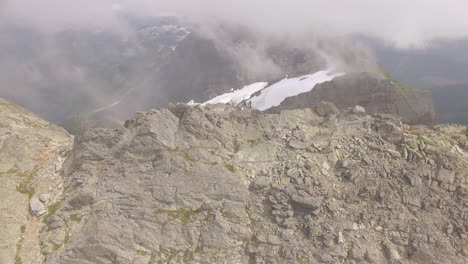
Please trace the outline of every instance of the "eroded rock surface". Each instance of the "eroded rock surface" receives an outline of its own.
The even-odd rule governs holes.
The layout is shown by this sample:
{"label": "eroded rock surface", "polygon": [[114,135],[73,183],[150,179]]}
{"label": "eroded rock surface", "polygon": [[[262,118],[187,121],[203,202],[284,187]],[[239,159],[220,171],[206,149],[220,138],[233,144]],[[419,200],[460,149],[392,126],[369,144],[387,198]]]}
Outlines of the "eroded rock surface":
{"label": "eroded rock surface", "polygon": [[466,263],[468,259],[468,154],[467,127],[444,125],[432,129],[422,126],[407,126],[398,119],[387,115],[370,116],[353,108],[322,117],[310,110],[285,111],[280,114],[267,114],[252,110],[239,111],[229,105],[197,106],[176,105],[167,110],[153,110],[147,113],[138,113],[120,129],[92,129],[76,137],[72,154],[65,164],[65,188],[63,199],[54,204],[55,212],[47,217],[40,238],[46,264],[135,263],[243,263],[247,264],[294,263]]}
{"label": "eroded rock surface", "polygon": [[31,264],[42,263],[43,257],[40,253],[38,237],[41,221],[35,217],[46,213],[48,207],[57,197],[61,196],[62,180],[60,173],[60,167],[66,152],[71,146],[73,139],[62,129],[52,125],[20,107],[0,98],[0,215],[0,263],[26,263]]}

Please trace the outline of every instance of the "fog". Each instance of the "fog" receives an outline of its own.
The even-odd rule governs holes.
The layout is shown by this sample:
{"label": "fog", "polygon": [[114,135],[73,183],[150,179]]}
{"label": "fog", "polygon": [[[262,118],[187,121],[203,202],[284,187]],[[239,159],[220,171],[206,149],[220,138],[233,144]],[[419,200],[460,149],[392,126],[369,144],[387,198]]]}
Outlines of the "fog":
{"label": "fog", "polygon": [[[123,95],[130,95],[117,107],[112,107],[119,119],[127,118],[135,111],[164,106],[171,102],[187,102],[192,99],[202,101],[229,90],[257,81],[276,81],[286,75],[299,75],[330,68],[342,72],[364,71],[380,72],[380,68],[370,54],[367,48],[353,38],[357,36],[365,36],[382,40],[388,45],[401,50],[423,50],[439,39],[455,39],[468,38],[468,0],[441,0],[385,1],[367,0],[341,1],[337,0],[319,1],[296,0],[282,1],[252,0],[87,0],[0,0],[0,96],[17,102],[45,118],[58,123],[75,114],[93,112],[121,100]],[[128,17],[178,16],[177,24],[191,31],[187,41],[161,40],[165,47],[145,46],[144,39]],[[169,35],[176,36],[178,28]]]}
{"label": "fog", "polygon": [[307,30],[338,35],[362,34],[380,38],[401,48],[419,48],[429,44],[432,40],[440,38],[457,38],[468,37],[468,0],[410,0],[359,0],[351,1],[329,0],[298,0],[280,1],[258,0],[172,0],[168,1],[156,0],[49,0],[7,0],[2,6],[2,16],[30,22],[47,30],[57,30],[64,26],[108,27],[114,29],[121,27],[115,17],[115,12],[123,10],[147,15],[168,14],[178,14],[195,21],[220,21],[233,22],[271,32],[300,32]]}

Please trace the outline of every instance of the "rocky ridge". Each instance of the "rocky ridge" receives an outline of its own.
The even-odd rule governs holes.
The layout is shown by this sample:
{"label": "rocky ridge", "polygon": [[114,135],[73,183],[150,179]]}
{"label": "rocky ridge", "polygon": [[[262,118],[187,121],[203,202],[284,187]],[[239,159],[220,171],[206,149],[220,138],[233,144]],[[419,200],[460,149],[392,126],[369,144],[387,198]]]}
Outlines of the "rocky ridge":
{"label": "rocky ridge", "polygon": [[339,108],[346,108],[358,105],[365,107],[368,112],[373,114],[380,113],[384,113],[396,115],[402,117],[402,122],[413,124],[432,124],[437,123],[437,117],[433,102],[431,91],[412,88],[400,84],[392,79],[391,76],[378,76],[374,73],[352,73],[318,85],[314,89],[309,92],[287,98],[278,106],[268,111],[277,113],[283,110],[289,110],[307,108],[311,108],[322,101],[328,101],[332,102]]}
{"label": "rocky ridge", "polygon": [[229,105],[189,106],[183,105],[137,114],[119,129],[90,129],[76,137],[74,147],[64,166],[64,196],[53,205],[54,211],[43,218],[44,226],[40,234],[41,248],[46,264],[101,263],[312,263],[466,263],[468,259],[468,130],[466,126],[443,125],[432,128],[405,125],[396,117],[384,114],[368,115],[362,106],[339,111],[332,103],[319,102],[314,111],[307,109],[268,114],[248,109],[240,111]]}

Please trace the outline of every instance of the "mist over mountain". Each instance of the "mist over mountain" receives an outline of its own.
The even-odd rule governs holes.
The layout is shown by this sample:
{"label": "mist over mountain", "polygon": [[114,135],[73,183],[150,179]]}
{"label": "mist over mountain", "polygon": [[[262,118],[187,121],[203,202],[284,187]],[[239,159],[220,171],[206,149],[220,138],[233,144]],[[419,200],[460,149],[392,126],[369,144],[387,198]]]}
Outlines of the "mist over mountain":
{"label": "mist over mountain", "polygon": [[238,89],[253,82],[278,80],[287,76],[298,76],[329,68],[346,72],[375,71],[376,65],[363,46],[354,41],[336,37],[327,37],[312,33],[307,35],[285,34],[272,34],[256,31],[239,25],[221,24],[208,26],[186,22],[175,17],[143,17],[121,13],[118,19],[125,24],[126,33],[118,33],[111,31],[70,28],[49,34],[28,24],[8,23],[2,24],[0,79],[5,85],[0,89],[3,96],[29,108],[50,121],[60,122],[74,115],[91,115],[103,113],[121,120],[128,118],[136,111],[166,106],[170,103],[194,101],[202,102],[233,88]]}
{"label": "mist over mountain", "polygon": [[365,0],[353,1],[331,0],[250,1],[244,0],[0,0],[0,211],[0,264],[325,264],[329,263],[468,264],[468,126],[468,63],[468,2],[464,0]]}
{"label": "mist over mountain", "polygon": [[[170,1],[102,1],[98,2],[86,0],[78,2],[51,0],[36,2],[20,0],[5,2],[0,9],[0,60],[1,95],[26,107],[43,117],[56,123],[78,116],[106,119],[110,125],[123,122],[136,111],[165,106],[171,103],[194,101],[203,102],[233,89],[238,89],[255,82],[275,82],[287,76],[295,77],[329,69],[349,73],[369,72],[381,76],[382,68],[392,74],[394,80],[416,88],[433,88],[465,84],[466,54],[465,42],[461,39],[468,37],[468,25],[463,11],[468,9],[468,4],[459,0],[452,0],[449,5],[438,1],[394,1],[390,2],[362,1],[358,3],[338,3],[334,1],[316,1],[308,2],[296,0],[286,3],[205,0],[196,3],[184,0]],[[443,8],[450,10],[450,16],[438,11]],[[426,12],[414,12],[424,5]]]}
{"label": "mist over mountain", "polygon": [[468,52],[468,39],[447,40],[449,39],[435,41],[423,49],[398,49],[387,44],[380,40],[363,37],[358,37],[359,40],[367,44],[381,66],[393,75],[394,78],[406,85],[419,88],[431,90],[435,106],[442,122],[461,123],[468,124]]}

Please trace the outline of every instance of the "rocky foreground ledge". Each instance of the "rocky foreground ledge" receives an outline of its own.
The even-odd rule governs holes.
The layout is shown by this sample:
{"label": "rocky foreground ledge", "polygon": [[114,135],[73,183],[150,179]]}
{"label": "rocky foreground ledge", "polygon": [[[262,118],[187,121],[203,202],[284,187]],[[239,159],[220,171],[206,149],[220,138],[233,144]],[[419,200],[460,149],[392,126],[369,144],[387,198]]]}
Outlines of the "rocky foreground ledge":
{"label": "rocky foreground ledge", "polygon": [[40,264],[44,258],[41,253],[38,236],[43,223],[36,217],[45,215],[47,211],[47,206],[51,205],[56,201],[62,199],[63,179],[61,168],[67,152],[72,148],[73,138],[66,133],[64,129],[52,125],[17,105],[0,98],[0,232],[0,263],[10,264]]}
{"label": "rocky foreground ledge", "polygon": [[224,263],[228,264],[295,263],[466,263],[468,259],[468,128],[463,126],[443,125],[432,129],[422,126],[410,126],[403,124],[395,117],[384,115],[369,116],[359,107],[340,112],[330,103],[320,103],[315,110],[300,110],[284,111],[279,114],[267,114],[248,109],[240,111],[229,105],[191,106],[183,105],[137,114],[120,129],[91,129],[76,137],[73,149],[65,162],[63,170],[64,192],[40,218],[42,225],[39,240],[46,264],[135,263]]}

